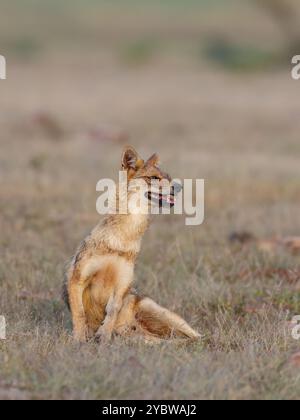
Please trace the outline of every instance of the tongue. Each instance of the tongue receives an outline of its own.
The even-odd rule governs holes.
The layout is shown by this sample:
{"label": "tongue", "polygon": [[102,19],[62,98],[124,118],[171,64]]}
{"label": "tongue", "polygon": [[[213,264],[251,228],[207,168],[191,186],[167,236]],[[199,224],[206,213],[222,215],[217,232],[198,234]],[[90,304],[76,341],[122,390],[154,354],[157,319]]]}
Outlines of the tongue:
{"label": "tongue", "polygon": [[167,196],[166,199],[166,201],[170,204],[174,204],[175,200],[175,198],[171,196]]}

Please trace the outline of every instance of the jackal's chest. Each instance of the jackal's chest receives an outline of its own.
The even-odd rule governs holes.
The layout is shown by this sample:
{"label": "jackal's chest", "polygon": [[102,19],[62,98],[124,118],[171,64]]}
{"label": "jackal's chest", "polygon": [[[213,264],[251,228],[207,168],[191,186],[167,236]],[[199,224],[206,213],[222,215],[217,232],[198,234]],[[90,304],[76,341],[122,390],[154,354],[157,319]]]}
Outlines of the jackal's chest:
{"label": "jackal's chest", "polygon": [[83,302],[85,311],[89,324],[95,326],[95,329],[101,323],[105,316],[105,312],[107,304],[111,296],[118,294],[124,295],[131,287],[133,280],[133,276],[134,266],[125,259],[117,256],[111,256],[107,257],[96,257],[90,260],[84,270],[90,274],[85,284],[85,288],[83,296]]}

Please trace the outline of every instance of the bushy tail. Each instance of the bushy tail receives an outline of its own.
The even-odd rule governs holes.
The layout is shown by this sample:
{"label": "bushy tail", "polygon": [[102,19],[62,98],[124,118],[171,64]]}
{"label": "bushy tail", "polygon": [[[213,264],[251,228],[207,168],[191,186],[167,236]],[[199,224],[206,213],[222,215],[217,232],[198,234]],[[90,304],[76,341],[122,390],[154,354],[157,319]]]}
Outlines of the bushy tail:
{"label": "bushy tail", "polygon": [[140,301],[138,311],[136,317],[142,328],[154,336],[165,339],[176,338],[200,339],[200,335],[191,327],[178,315],[162,307],[149,298],[145,298]]}

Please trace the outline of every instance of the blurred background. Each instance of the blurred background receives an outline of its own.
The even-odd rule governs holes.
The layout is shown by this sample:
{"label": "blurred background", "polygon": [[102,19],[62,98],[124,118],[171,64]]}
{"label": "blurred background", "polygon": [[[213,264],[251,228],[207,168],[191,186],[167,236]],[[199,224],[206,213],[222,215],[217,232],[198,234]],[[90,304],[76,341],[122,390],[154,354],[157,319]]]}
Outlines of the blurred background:
{"label": "blurred background", "polygon": [[[247,230],[261,237],[300,234],[299,206],[300,202],[300,122],[299,113],[300,83],[291,78],[291,57],[300,53],[300,0],[55,0],[0,0],[0,53],[7,59],[7,80],[0,80],[0,314],[8,316],[10,341],[0,344],[7,352],[0,352],[0,363],[5,383],[0,379],[0,396],[36,397],[187,398],[299,397],[295,372],[281,373],[291,349],[285,327],[287,317],[300,312],[299,258],[280,254],[269,258],[254,252],[232,253],[226,241],[232,231]],[[70,338],[71,324],[60,298],[64,264],[84,236],[99,220],[96,210],[96,183],[100,178],[117,177],[123,146],[130,143],[146,158],[156,151],[160,154],[163,168],[175,178],[204,178],[206,182],[206,218],[203,226],[188,228],[180,216],[158,216],[147,235],[137,269],[137,285],[142,291],[183,316],[206,337],[204,342],[192,352],[160,350],[158,364],[157,352],[127,348],[120,352],[100,351],[92,346],[78,350]],[[292,280],[283,269],[298,269]]]}
{"label": "blurred background", "polygon": [[[146,155],[157,151],[174,176],[207,178],[207,205],[213,208],[235,207],[240,199],[252,207],[257,201],[269,204],[268,213],[277,200],[298,200],[299,106],[299,84],[291,79],[291,57],[300,52],[299,5],[298,0],[166,0],[162,1],[130,0],[34,1],[2,0],[0,20],[0,52],[7,58],[7,80],[0,84],[0,124],[2,193],[17,201],[21,189],[25,199],[38,190],[40,194],[80,196],[86,204],[84,194],[94,195],[94,185],[100,177],[114,174],[123,145],[130,142]],[[274,226],[267,227],[268,219],[264,227],[270,230],[293,230],[292,226],[282,226],[283,220],[273,220]],[[249,213],[247,219],[239,221],[242,225],[253,221]],[[235,216],[228,222],[239,223]],[[93,213],[94,207],[89,201],[88,206]]]}

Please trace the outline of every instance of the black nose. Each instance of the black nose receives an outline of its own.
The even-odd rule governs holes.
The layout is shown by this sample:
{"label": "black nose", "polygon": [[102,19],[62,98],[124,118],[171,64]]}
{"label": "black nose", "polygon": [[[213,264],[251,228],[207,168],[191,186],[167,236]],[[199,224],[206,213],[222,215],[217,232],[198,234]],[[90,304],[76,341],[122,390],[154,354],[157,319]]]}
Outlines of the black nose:
{"label": "black nose", "polygon": [[175,195],[181,192],[182,188],[183,188],[181,184],[177,183],[173,183],[173,190]]}

